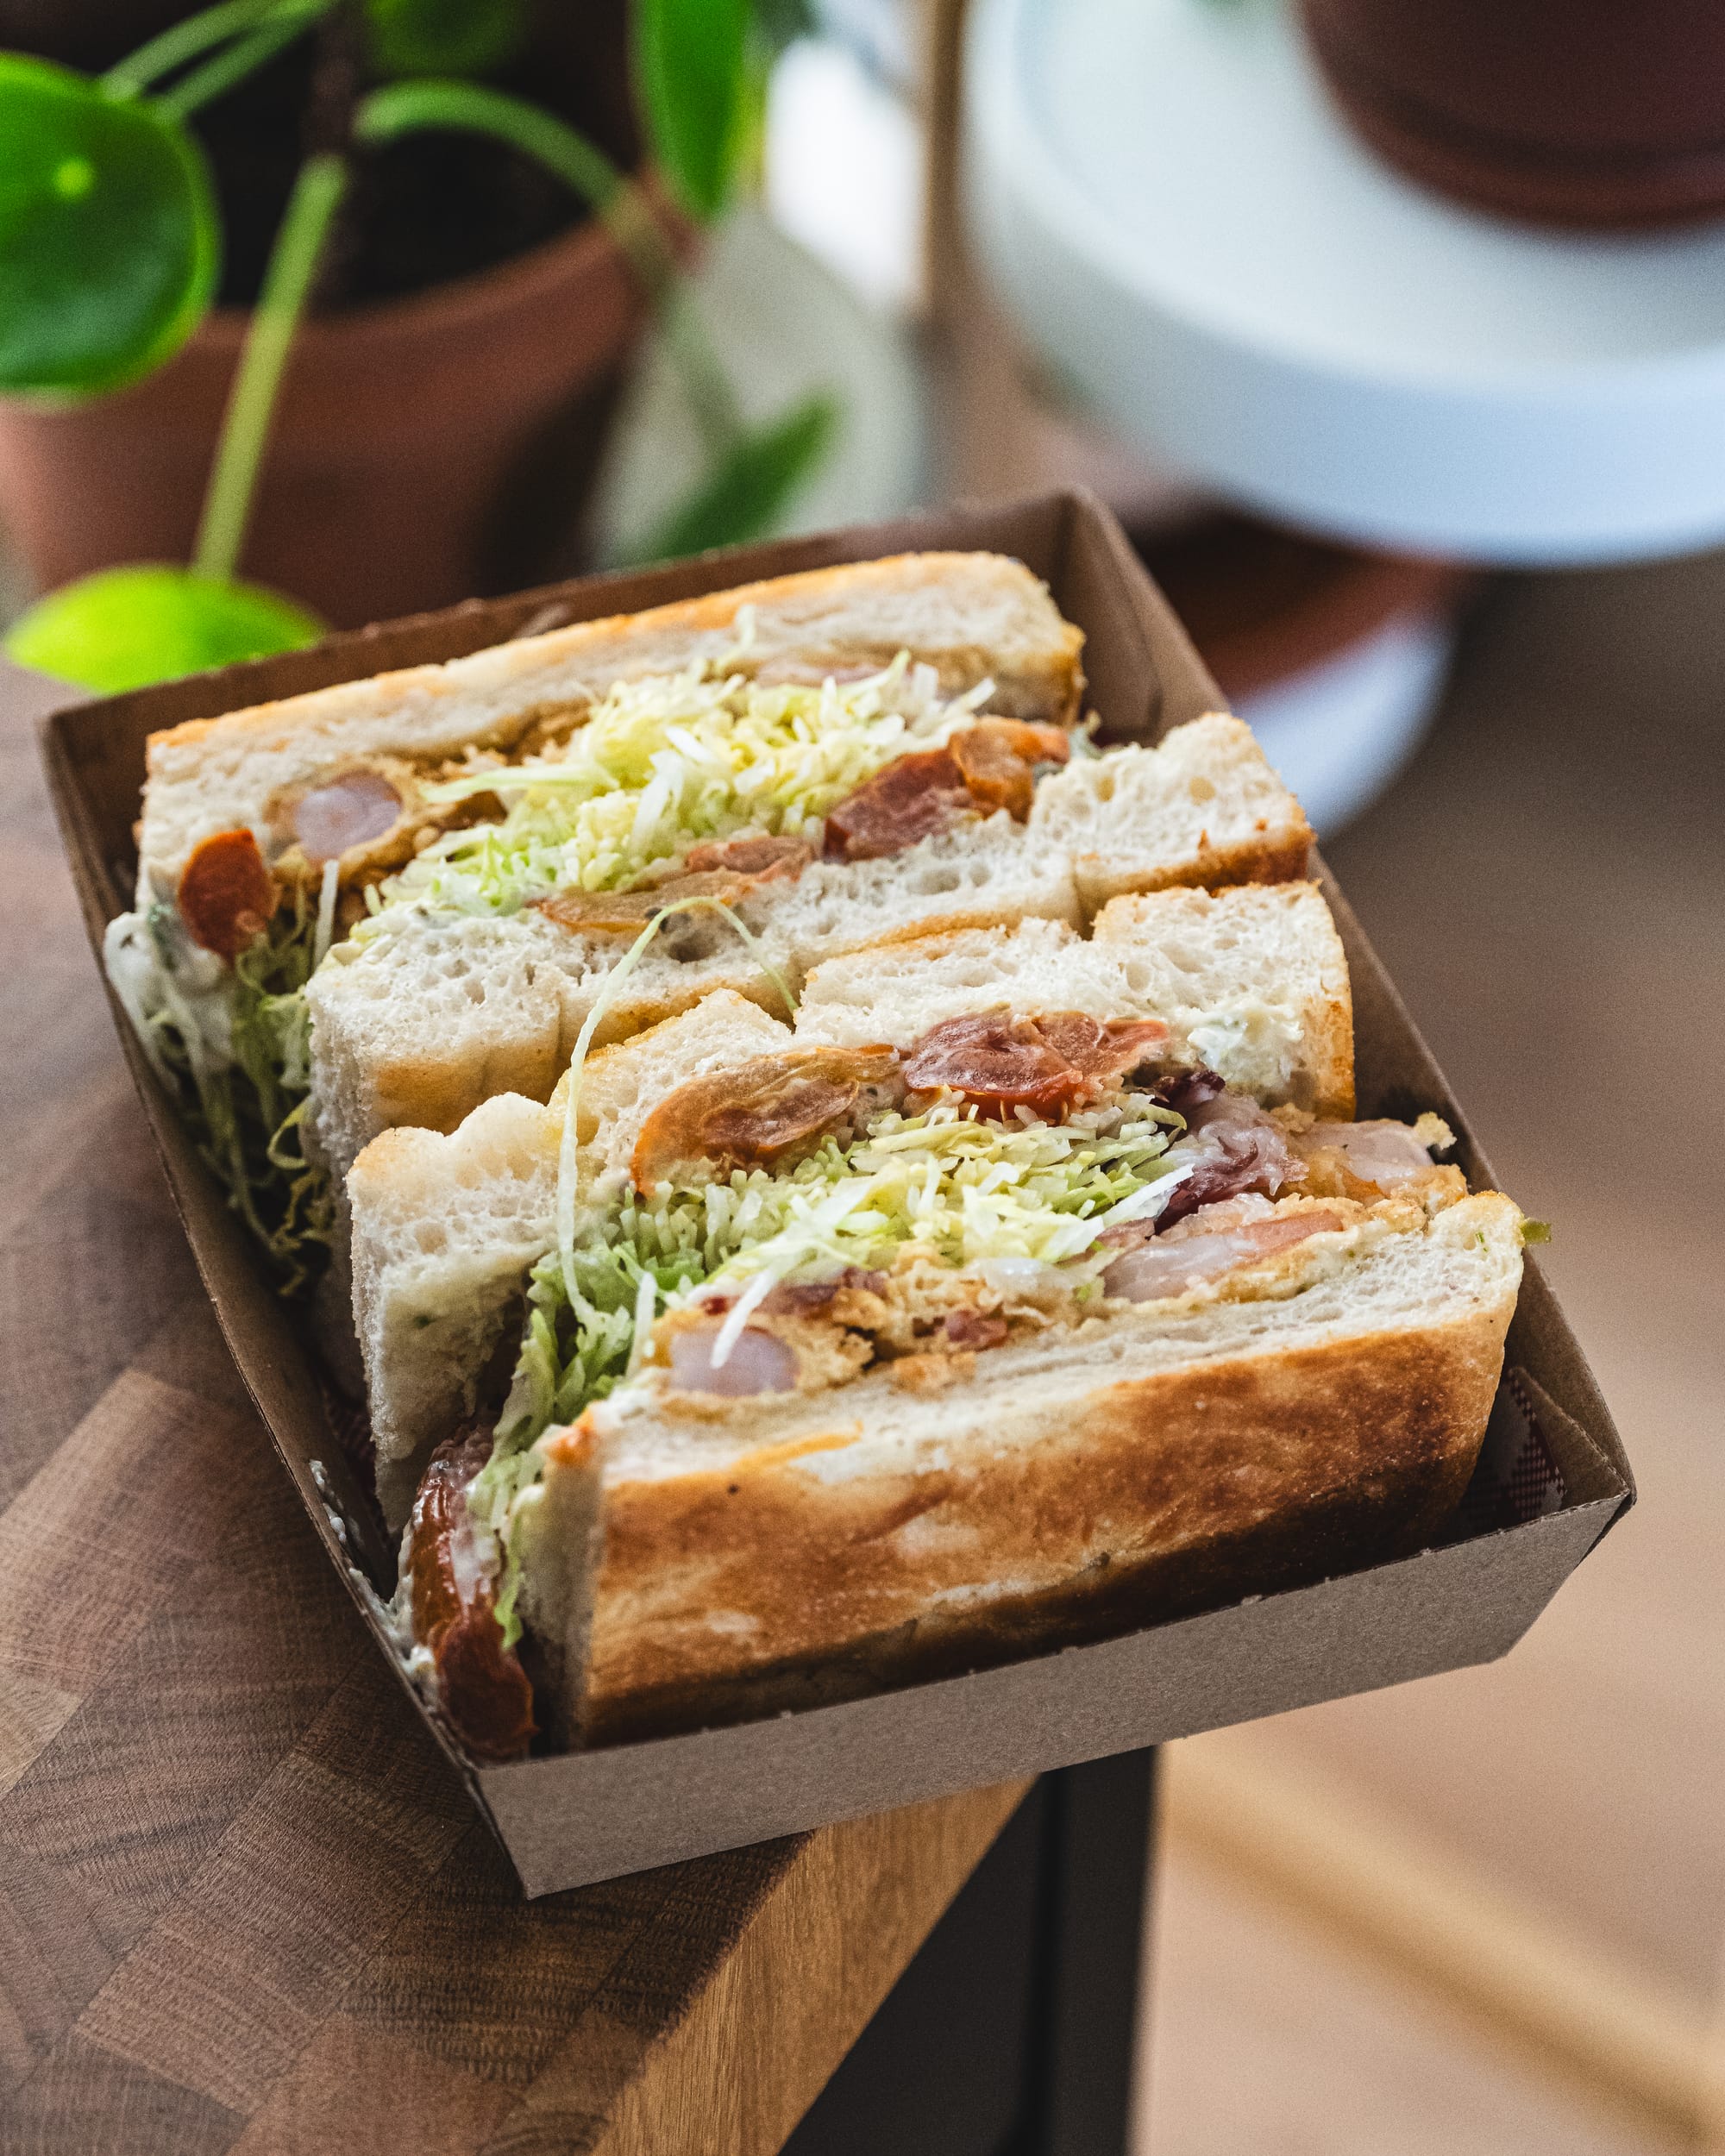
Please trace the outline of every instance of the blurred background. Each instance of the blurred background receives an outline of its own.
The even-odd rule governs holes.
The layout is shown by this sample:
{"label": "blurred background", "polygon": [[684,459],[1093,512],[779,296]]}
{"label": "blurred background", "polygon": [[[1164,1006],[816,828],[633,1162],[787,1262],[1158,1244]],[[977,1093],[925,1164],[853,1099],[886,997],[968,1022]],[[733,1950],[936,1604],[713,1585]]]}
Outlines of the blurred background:
{"label": "blurred background", "polygon": [[[505,142],[434,132],[361,159],[287,360],[238,554],[225,565],[338,626],[701,544],[1082,480],[1106,497],[1320,830],[1327,855],[1517,1199],[1555,1229],[1543,1263],[1567,1305],[1640,1473],[1642,1501],[1506,1663],[1170,1746],[1145,2020],[1141,2156],[1725,2149],[1725,1677],[1717,1585],[1725,1574],[1725,1153],[1712,1064],[1725,1045],[1725,21],[1706,0],[1501,7],[1446,0],[781,0],[750,17],[749,135],[720,199],[695,200],[631,90],[624,0],[522,5],[470,73],[558,114],[646,184],[699,325],[694,363],[675,307],[649,307],[610,226]],[[226,238],[212,304],[167,363],[74,404],[0,398],[0,619],[109,564],[192,559],[223,410],[296,171],[356,65],[326,25],[196,112]],[[190,14],[166,0],[0,0],[0,45],[99,72]],[[361,72],[437,72],[376,41],[415,10],[378,6]],[[18,721],[5,748],[21,790],[38,787]],[[43,908],[69,952],[78,932],[65,896]]]}

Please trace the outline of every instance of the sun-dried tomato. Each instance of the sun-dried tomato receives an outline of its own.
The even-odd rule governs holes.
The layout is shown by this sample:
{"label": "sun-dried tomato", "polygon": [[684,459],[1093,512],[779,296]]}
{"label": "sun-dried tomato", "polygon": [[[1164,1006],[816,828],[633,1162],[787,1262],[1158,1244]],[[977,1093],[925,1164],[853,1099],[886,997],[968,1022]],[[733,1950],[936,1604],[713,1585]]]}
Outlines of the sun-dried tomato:
{"label": "sun-dried tomato", "polygon": [[481,1430],[469,1430],[437,1449],[422,1480],[411,1519],[407,1557],[413,1639],[433,1656],[442,1713],[464,1745],[478,1758],[497,1762],[524,1753],[535,1733],[532,1687],[516,1654],[506,1647],[496,1614],[492,1582],[478,1563],[467,1499],[467,1487],[489,1452],[489,1436]]}
{"label": "sun-dried tomato", "polygon": [[1034,797],[1034,766],[1040,761],[1065,762],[1070,750],[1067,735],[1060,728],[991,717],[953,735],[948,745],[975,805],[987,813],[1004,807],[1019,822],[1028,818]]}
{"label": "sun-dried tomato", "polygon": [[1165,1047],[1170,1034],[1167,1024],[1158,1019],[1098,1020],[1085,1013],[1067,1012],[1041,1014],[1034,1021],[1041,1036],[1085,1077],[1102,1084],[1113,1084]]}
{"label": "sun-dried tomato", "polygon": [[686,857],[686,868],[692,872],[726,871],[759,881],[794,879],[813,859],[813,849],[806,841],[795,837],[759,835],[702,843],[691,849]]}
{"label": "sun-dried tomato", "polygon": [[960,768],[949,749],[916,752],[897,758],[835,806],[825,818],[825,849],[828,858],[850,862],[889,857],[944,827],[952,816],[971,808],[971,798]]}
{"label": "sun-dried tomato", "polygon": [[242,953],[267,925],[277,904],[277,887],[250,829],[236,829],[214,834],[195,847],[181,874],[177,893],[179,909],[189,933],[200,946],[230,960]]}
{"label": "sun-dried tomato", "polygon": [[853,1110],[862,1086],[879,1083],[894,1074],[898,1058],[888,1049],[807,1048],[766,1056],[690,1081],[659,1101],[641,1128],[631,1157],[631,1178],[642,1192],[670,1177],[674,1169],[699,1161],[747,1169],[768,1166],[832,1128]]}
{"label": "sun-dried tomato", "polygon": [[1058,727],[988,717],[954,733],[944,749],[910,753],[894,761],[834,807],[826,818],[825,850],[828,858],[856,861],[890,856],[942,829],[955,813],[1007,810],[1020,821],[1028,816],[1033,799],[1035,764],[1067,760],[1070,737]]}
{"label": "sun-dried tomato", "polygon": [[711,899],[733,907],[760,880],[720,870],[677,876],[657,884],[618,891],[590,891],[576,888],[529,903],[561,926],[579,932],[602,934],[637,934],[651,919],[678,901],[699,897]]}
{"label": "sun-dried tomato", "polygon": [[[793,879],[813,856],[805,841],[758,837],[697,847],[688,856],[689,870],[656,882],[618,891],[588,891],[577,888],[529,902],[560,925],[580,933],[635,934],[670,906],[695,898],[710,899],[734,908],[764,884]],[[718,857],[729,853],[734,857],[725,862]]]}
{"label": "sun-dried tomato", "polygon": [[1053,1012],[1031,1019],[1001,1008],[945,1020],[924,1035],[906,1056],[903,1075],[912,1092],[957,1091],[989,1114],[1001,1115],[1019,1106],[1044,1115],[1059,1113],[1105,1089],[1165,1042],[1168,1030],[1158,1021],[1099,1021],[1078,1012]]}

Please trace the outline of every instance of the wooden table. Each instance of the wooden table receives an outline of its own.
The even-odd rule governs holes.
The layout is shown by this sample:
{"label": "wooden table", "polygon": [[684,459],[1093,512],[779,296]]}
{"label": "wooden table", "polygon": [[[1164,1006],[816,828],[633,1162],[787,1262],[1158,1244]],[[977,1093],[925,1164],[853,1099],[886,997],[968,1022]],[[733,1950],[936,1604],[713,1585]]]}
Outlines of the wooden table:
{"label": "wooden table", "polygon": [[628,2150],[693,2156],[779,2149],[998,1836],[1001,1840],[793,2143],[798,2152],[929,2147],[1114,2156],[1124,2144],[1149,1803],[1147,1760],[1119,1762],[975,1793],[530,1903],[358,1624],[218,1338],[160,1175],[79,924],[36,765],[28,677],[0,676],[0,899],[8,931],[0,1085],[0,2147],[44,2156],[259,2156]]}

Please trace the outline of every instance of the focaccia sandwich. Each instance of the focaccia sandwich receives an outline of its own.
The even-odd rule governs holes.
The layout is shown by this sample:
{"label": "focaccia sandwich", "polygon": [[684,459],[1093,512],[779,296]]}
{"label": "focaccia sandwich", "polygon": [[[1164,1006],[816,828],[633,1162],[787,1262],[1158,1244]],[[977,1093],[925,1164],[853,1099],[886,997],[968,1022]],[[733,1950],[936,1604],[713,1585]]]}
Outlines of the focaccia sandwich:
{"label": "focaccia sandwich", "polygon": [[592,1058],[550,1105],[494,1100],[449,1136],[401,1130],[376,1140],[352,1174],[356,1285],[384,1489],[399,1517],[404,1464],[419,1479],[405,1543],[399,1618],[415,1667],[465,1743],[483,1756],[508,1757],[532,1739],[586,1743],[756,1714],[985,1662],[1430,1535],[1453,1508],[1477,1452],[1520,1275],[1519,1213],[1430,1157],[1449,1138],[1440,1121],[1355,1123],[1346,968],[1320,893],[1293,883],[1113,899],[1088,941],[1062,923],[951,932],[827,962],[810,977],[792,1028],[728,994]]}

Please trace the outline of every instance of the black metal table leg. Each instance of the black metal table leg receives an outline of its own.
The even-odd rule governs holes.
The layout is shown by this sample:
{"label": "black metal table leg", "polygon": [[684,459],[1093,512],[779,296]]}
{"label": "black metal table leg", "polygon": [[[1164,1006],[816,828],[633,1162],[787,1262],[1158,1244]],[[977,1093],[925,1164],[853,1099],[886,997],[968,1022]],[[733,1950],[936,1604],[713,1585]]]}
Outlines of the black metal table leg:
{"label": "black metal table leg", "polygon": [[1128,2143],[1153,1821],[1154,1752],[1144,1751],[1043,1776],[873,2018],[785,2148],[787,2156],[1125,2156]]}

